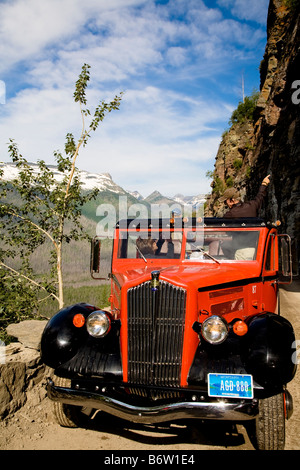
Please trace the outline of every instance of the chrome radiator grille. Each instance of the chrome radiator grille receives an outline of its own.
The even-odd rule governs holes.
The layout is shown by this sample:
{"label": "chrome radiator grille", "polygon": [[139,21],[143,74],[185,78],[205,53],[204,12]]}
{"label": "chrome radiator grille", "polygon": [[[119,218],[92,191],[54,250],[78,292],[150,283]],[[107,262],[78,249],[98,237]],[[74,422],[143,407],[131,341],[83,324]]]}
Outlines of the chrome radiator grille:
{"label": "chrome radiator grille", "polygon": [[150,280],[128,290],[128,382],[138,384],[178,387],[180,383],[180,377],[186,302],[186,290],[163,281],[159,281],[159,287],[158,291],[152,291]]}

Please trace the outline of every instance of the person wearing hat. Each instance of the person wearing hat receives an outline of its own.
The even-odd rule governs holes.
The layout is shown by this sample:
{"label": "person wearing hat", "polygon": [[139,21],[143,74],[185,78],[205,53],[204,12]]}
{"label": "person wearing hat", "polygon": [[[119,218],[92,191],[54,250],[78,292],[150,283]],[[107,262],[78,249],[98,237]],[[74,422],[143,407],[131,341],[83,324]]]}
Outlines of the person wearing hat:
{"label": "person wearing hat", "polygon": [[225,218],[234,218],[253,217],[257,217],[258,212],[262,204],[264,198],[266,194],[266,189],[270,182],[270,174],[264,178],[260,187],[257,195],[254,200],[247,202],[242,202],[240,194],[235,188],[227,188],[222,197],[218,199],[221,202],[225,202],[225,203],[229,209],[223,216]]}

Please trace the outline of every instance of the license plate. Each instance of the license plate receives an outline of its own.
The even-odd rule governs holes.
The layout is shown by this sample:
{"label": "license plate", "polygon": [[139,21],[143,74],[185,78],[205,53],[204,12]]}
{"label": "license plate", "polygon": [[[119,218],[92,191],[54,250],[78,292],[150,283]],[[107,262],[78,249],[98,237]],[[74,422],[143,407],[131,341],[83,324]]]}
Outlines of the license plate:
{"label": "license plate", "polygon": [[253,398],[253,381],[251,375],[233,374],[208,374],[208,392],[209,396],[214,397],[241,398]]}

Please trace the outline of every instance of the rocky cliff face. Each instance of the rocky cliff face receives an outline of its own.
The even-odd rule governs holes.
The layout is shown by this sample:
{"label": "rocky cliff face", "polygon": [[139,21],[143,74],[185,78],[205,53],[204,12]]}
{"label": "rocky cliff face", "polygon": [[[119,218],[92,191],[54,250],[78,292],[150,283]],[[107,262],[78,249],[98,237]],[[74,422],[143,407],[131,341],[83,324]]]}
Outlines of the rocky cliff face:
{"label": "rocky cliff face", "polygon": [[218,198],[227,186],[234,184],[248,200],[255,196],[262,180],[267,174],[271,173],[271,182],[261,215],[269,220],[281,220],[281,230],[299,240],[300,226],[300,99],[300,16],[296,0],[270,0],[267,25],[267,44],[261,66],[261,79],[260,92],[253,120],[233,125],[223,138],[216,158],[212,193],[207,203],[206,214],[220,216],[225,208],[219,205]]}

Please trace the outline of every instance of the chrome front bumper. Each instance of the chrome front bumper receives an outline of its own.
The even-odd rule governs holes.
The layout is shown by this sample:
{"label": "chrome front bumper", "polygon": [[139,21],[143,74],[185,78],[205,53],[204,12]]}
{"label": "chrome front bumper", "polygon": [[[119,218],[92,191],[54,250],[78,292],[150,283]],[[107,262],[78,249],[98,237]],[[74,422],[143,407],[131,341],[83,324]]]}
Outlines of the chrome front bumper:
{"label": "chrome front bumper", "polygon": [[212,402],[183,402],[173,403],[150,407],[146,407],[134,406],[107,396],[96,393],[68,388],[55,386],[52,380],[48,378],[47,391],[48,396],[51,400],[61,402],[66,404],[96,409],[135,423],[151,424],[169,421],[174,421],[184,419],[204,419],[237,421],[243,421],[255,418],[258,413],[258,401],[247,400],[232,402],[227,402],[223,400]]}

